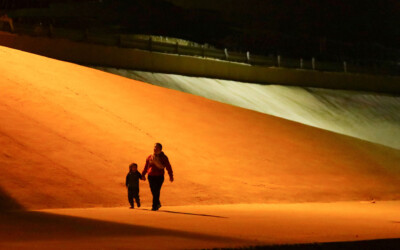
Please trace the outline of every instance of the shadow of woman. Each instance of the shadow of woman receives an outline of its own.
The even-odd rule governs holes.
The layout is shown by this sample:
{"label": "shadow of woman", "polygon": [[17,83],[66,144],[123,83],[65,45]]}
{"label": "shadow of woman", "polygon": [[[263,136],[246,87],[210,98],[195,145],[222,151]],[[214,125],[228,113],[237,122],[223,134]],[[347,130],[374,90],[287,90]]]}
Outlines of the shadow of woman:
{"label": "shadow of woman", "polygon": [[[225,218],[225,219],[229,217],[227,217],[214,215],[202,214],[192,213],[182,212],[166,210],[159,210],[156,212],[161,212],[177,214],[187,215],[198,216],[210,217],[219,218]],[[150,209],[142,209],[140,210],[145,210],[155,212]]]}

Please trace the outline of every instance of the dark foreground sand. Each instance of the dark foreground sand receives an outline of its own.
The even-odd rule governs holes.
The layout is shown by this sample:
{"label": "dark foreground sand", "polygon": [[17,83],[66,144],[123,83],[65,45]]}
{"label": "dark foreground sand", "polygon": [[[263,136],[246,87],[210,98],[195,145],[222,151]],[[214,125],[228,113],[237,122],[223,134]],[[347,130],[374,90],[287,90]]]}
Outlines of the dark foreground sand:
{"label": "dark foreground sand", "polygon": [[[400,239],[400,202],[396,201],[375,203],[363,202],[315,203],[287,204],[251,204],[196,206],[178,206],[164,207],[158,212],[150,211],[148,207],[132,210],[126,207],[112,208],[62,209],[2,213],[0,228],[0,247],[6,249],[14,248],[35,249],[147,249],[185,249],[262,246],[289,244],[330,242],[352,242],[379,239]],[[391,245],[399,241],[382,241],[379,246],[385,243]],[[333,249],[340,249],[344,245],[330,244]]]}

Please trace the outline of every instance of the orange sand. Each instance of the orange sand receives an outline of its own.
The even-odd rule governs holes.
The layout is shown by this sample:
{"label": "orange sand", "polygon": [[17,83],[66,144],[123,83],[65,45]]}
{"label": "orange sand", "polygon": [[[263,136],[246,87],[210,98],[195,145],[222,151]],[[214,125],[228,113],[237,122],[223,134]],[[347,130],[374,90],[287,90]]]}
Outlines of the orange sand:
{"label": "orange sand", "polygon": [[8,238],[0,238],[0,249],[148,249],[184,249],[226,247],[236,247],[261,245],[341,241],[356,241],[380,238],[400,238],[400,225],[399,202],[362,203],[358,202],[340,202],[333,203],[274,204],[191,206],[165,207],[157,212],[151,212],[149,208],[131,210],[126,208],[57,209],[32,212],[19,212],[0,214],[0,236],[6,234]]}
{"label": "orange sand", "polygon": [[[0,47],[0,144],[0,211],[15,208],[35,209],[56,208],[113,207],[127,205],[124,179],[130,162],[137,162],[141,171],[147,155],[151,153],[154,142],[162,142],[175,172],[175,182],[170,184],[167,180],[163,188],[161,200],[165,210],[172,205],[185,205],[181,211],[192,212],[197,205],[208,204],[326,202],[349,200],[387,200],[400,198],[400,151],[271,116],[113,75],[96,70],[7,48]],[[68,217],[66,232],[59,228],[66,218],[33,212],[5,213],[6,226],[0,232],[0,239],[23,239],[27,232],[18,228],[27,226],[28,238],[40,246],[42,241],[49,243],[53,229],[56,239],[67,241],[77,238],[83,242],[100,236],[99,244],[111,237],[116,242],[123,242],[127,235],[124,229],[133,234],[137,231],[134,227],[121,225],[128,211],[113,210],[103,218],[100,214],[109,210],[97,209],[92,216],[89,210],[73,215],[105,220],[113,220],[111,224]],[[144,206],[149,206],[151,199],[147,182],[141,182],[141,195]],[[150,232],[159,232],[160,228],[146,228],[143,241],[155,240]],[[242,209],[251,221],[247,226],[257,225],[251,207]],[[301,234],[292,240],[282,239],[291,242],[315,240]],[[160,220],[145,215],[146,211],[139,211],[149,222],[149,227]],[[108,225],[104,234],[92,228],[103,223]],[[219,235],[215,226],[210,221],[211,235]],[[160,237],[169,242],[169,237],[175,235],[161,233]],[[200,213],[220,213],[217,207]],[[200,248],[207,237],[202,235],[198,241]],[[269,242],[282,242],[274,234]],[[172,230],[190,230],[183,225]],[[375,236],[394,236],[389,233],[380,233]],[[267,208],[258,212],[263,216],[268,212]],[[317,209],[315,224],[321,218]],[[124,222],[136,225],[136,220]],[[350,214],[358,214],[351,207]],[[309,228],[318,230],[318,224]],[[192,246],[182,242],[181,247]],[[196,222],[188,219],[189,226]],[[254,240],[251,235],[244,239]],[[352,226],[346,226],[351,231]]]}
{"label": "orange sand", "polygon": [[[0,53],[4,59],[0,63],[1,88],[0,99],[0,138],[2,146],[0,157],[1,166],[0,187],[11,197],[27,208],[87,207],[96,206],[117,206],[126,205],[124,182],[128,164],[135,161],[141,170],[147,155],[151,153],[154,142],[163,142],[165,152],[169,157],[175,172],[176,182],[171,185],[167,182],[161,195],[166,205],[325,201],[380,199],[398,199],[400,195],[400,151],[255,112],[224,104],[176,91],[158,87],[95,70],[11,49],[0,47]],[[146,183],[142,183],[143,201],[148,204],[150,195]]]}

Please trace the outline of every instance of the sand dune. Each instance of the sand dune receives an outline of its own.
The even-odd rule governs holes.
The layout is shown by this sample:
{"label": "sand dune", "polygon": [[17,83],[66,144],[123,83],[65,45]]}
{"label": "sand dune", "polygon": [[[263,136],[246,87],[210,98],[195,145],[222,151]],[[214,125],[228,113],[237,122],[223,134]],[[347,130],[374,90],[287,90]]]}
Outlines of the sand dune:
{"label": "sand dune", "polygon": [[[176,181],[172,183],[166,182],[162,192],[162,205],[251,203],[394,199],[400,199],[400,151],[261,113],[210,100],[197,96],[140,82],[100,71],[7,48],[0,47],[0,112],[0,187],[2,199],[29,209],[71,207],[126,206],[126,195],[123,182],[129,162],[137,162],[141,171],[147,155],[151,153],[154,142],[160,141],[173,166]],[[146,182],[141,182],[141,194],[144,205],[150,205],[150,193]]]}
{"label": "sand dune", "polygon": [[400,102],[400,97],[378,93],[335,90],[255,84],[197,77],[192,77],[169,74],[156,73],[101,67],[96,68],[133,79],[151,83],[155,85],[169,88],[201,96],[218,101],[276,116],[342,134],[400,149]]}

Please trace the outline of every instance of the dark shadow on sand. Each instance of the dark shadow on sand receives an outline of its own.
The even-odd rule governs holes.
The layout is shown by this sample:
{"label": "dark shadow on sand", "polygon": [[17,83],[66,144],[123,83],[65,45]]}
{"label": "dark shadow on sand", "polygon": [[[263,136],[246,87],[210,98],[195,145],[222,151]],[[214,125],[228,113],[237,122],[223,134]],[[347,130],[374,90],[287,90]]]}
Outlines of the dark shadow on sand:
{"label": "dark shadow on sand", "polygon": [[165,210],[152,211],[151,209],[140,209],[143,210],[154,212],[161,212],[177,214],[187,215],[198,216],[210,217],[217,218],[225,218],[225,219],[229,217],[226,217],[214,215],[203,214],[189,213],[181,212]]}
{"label": "dark shadow on sand", "polygon": [[261,249],[270,250],[353,250],[357,249],[368,250],[396,250],[400,249],[400,239],[396,238],[397,239],[381,239],[360,241],[340,242],[315,243],[305,244],[280,245],[260,246],[247,247],[237,248],[213,248],[215,249],[234,250],[232,249],[251,250],[263,250]]}
{"label": "dark shadow on sand", "polygon": [[218,236],[184,231],[165,229],[160,228],[127,224],[75,217],[71,216],[48,214],[50,213],[31,211],[5,211],[0,214],[0,241],[14,242],[29,241],[63,240],[84,239],[115,236],[117,237],[128,236],[132,238],[146,236],[157,236],[174,237],[206,241],[223,242],[240,242],[244,244],[251,245],[250,241],[243,240],[235,238]]}
{"label": "dark shadow on sand", "polygon": [[[32,211],[28,211],[0,187],[0,243],[4,243],[36,241],[63,240],[87,239],[103,237],[119,237],[128,236],[132,238],[146,236],[155,236],[172,237],[219,242],[240,242],[246,244],[252,244],[245,240],[229,237],[218,236],[191,232],[128,224],[91,219],[62,215],[57,215],[44,212]],[[211,215],[200,214],[180,213],[185,214],[201,216],[220,217]],[[165,211],[163,212],[178,213],[180,212]]]}
{"label": "dark shadow on sand", "polygon": [[9,195],[8,195],[6,191],[4,191],[0,186],[0,211],[19,210],[24,210],[25,208]]}

